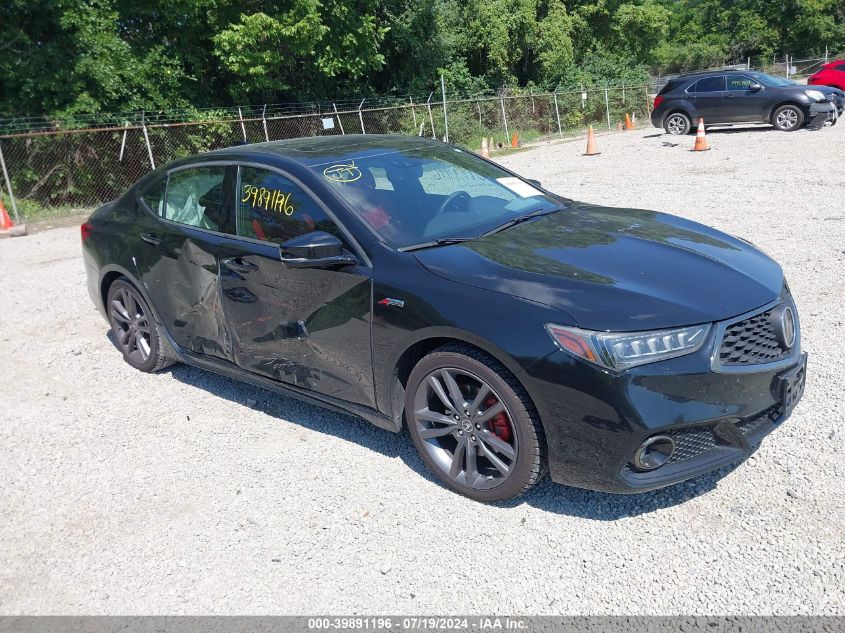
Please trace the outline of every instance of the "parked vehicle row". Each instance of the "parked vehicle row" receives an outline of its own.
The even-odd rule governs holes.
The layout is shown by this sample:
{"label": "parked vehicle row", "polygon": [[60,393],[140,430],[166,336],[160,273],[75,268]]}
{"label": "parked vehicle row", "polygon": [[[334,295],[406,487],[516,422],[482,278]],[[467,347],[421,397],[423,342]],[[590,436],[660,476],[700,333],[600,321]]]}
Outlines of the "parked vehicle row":
{"label": "parked vehicle row", "polygon": [[748,70],[702,71],[683,75],[669,81],[656,96],[651,117],[653,126],[664,128],[668,134],[681,135],[689,133],[700,118],[708,125],[727,125],[757,123],[767,123],[782,131],[794,131],[806,126],[818,127],[835,124],[845,110],[845,92],[839,88],[822,85],[804,86],[782,78]]}

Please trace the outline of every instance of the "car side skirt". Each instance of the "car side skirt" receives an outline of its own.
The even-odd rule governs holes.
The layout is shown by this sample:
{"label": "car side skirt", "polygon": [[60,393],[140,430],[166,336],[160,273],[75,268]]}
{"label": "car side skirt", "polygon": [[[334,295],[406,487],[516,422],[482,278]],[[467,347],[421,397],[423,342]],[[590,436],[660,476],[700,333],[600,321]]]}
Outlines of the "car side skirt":
{"label": "car side skirt", "polygon": [[304,389],[295,386],[277,382],[270,379],[247,371],[235,365],[179,349],[171,342],[180,361],[195,367],[297,399],[342,413],[349,414],[363,419],[380,428],[399,433],[402,425],[374,409]]}

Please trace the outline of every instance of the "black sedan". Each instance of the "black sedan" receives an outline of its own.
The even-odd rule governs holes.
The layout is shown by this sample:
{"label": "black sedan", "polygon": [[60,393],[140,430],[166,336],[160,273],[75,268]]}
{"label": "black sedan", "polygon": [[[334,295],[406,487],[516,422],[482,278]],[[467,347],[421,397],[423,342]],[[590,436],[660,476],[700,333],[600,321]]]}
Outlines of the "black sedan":
{"label": "black sedan", "polygon": [[111,325],[115,342],[129,365],[152,372],[179,361],[362,417],[395,433],[406,426],[425,463],[450,488],[478,500],[501,500],[524,493],[548,471],[556,482],[605,491],[638,492],[668,485],[746,458],[791,412],[803,392],[806,357],[801,351],[797,312],[780,266],[750,244],[695,223],[658,212],[595,206],[566,199],[469,152],[444,143],[401,136],[345,136],[302,139],[236,147],[184,159],[150,173],[117,200],[99,208],[81,228],[90,297]]}
{"label": "black sedan", "polygon": [[768,123],[783,131],[794,131],[806,126],[820,127],[825,124],[835,124],[845,109],[845,92],[832,87],[799,85],[792,81],[753,71],[708,71],[683,75],[669,81],[656,96],[651,118],[654,127],[663,127],[667,133],[676,135],[689,133],[701,117],[706,124],[725,125],[752,123]]}

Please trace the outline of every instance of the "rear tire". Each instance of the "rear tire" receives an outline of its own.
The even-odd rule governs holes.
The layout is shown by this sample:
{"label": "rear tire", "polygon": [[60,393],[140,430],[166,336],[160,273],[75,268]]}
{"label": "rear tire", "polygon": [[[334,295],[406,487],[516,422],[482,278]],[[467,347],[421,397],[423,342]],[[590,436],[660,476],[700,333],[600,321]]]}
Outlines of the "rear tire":
{"label": "rear tire", "polygon": [[123,355],[125,361],[133,367],[144,372],[155,372],[174,364],[175,360],[166,354],[162,348],[162,338],[151,310],[139,291],[124,278],[116,280],[109,288],[106,304],[115,344]]}
{"label": "rear tire", "polygon": [[692,129],[692,122],[689,116],[681,112],[676,112],[667,116],[664,122],[664,128],[667,134],[678,136],[682,136],[688,134]]}
{"label": "rear tire", "polygon": [[805,118],[802,109],[795,105],[785,105],[776,109],[772,116],[772,123],[776,129],[787,132],[795,131],[801,128]]}
{"label": "rear tire", "polygon": [[477,501],[501,501],[519,496],[536,484],[544,472],[546,450],[545,437],[537,412],[525,389],[502,364],[484,352],[466,345],[450,344],[434,351],[419,361],[410,374],[405,393],[405,421],[413,441],[427,467],[450,489]]}

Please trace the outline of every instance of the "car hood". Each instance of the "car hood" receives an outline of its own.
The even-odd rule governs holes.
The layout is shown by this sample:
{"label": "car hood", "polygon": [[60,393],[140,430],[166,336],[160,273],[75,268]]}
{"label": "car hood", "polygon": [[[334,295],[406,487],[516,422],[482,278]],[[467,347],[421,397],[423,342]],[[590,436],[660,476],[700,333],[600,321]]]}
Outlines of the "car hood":
{"label": "car hood", "polygon": [[832,96],[840,97],[845,93],[837,88],[823,85],[797,85],[785,87],[783,89],[791,92],[803,94],[808,90],[815,90],[823,93],[829,98]]}
{"label": "car hood", "polygon": [[699,224],[663,213],[571,203],[560,211],[477,240],[418,251],[414,255],[431,272],[449,280],[538,302],[563,311],[561,319],[586,329],[626,331],[653,329],[718,321],[738,315],[777,299],[785,283],[780,266],[750,244]]}
{"label": "car hood", "polygon": [[816,90],[820,91],[825,94],[837,94],[835,95],[843,94],[843,91],[838,88],[830,86],[823,85],[817,86],[811,86],[809,85],[805,86],[797,86],[798,89],[803,91],[808,90]]}

